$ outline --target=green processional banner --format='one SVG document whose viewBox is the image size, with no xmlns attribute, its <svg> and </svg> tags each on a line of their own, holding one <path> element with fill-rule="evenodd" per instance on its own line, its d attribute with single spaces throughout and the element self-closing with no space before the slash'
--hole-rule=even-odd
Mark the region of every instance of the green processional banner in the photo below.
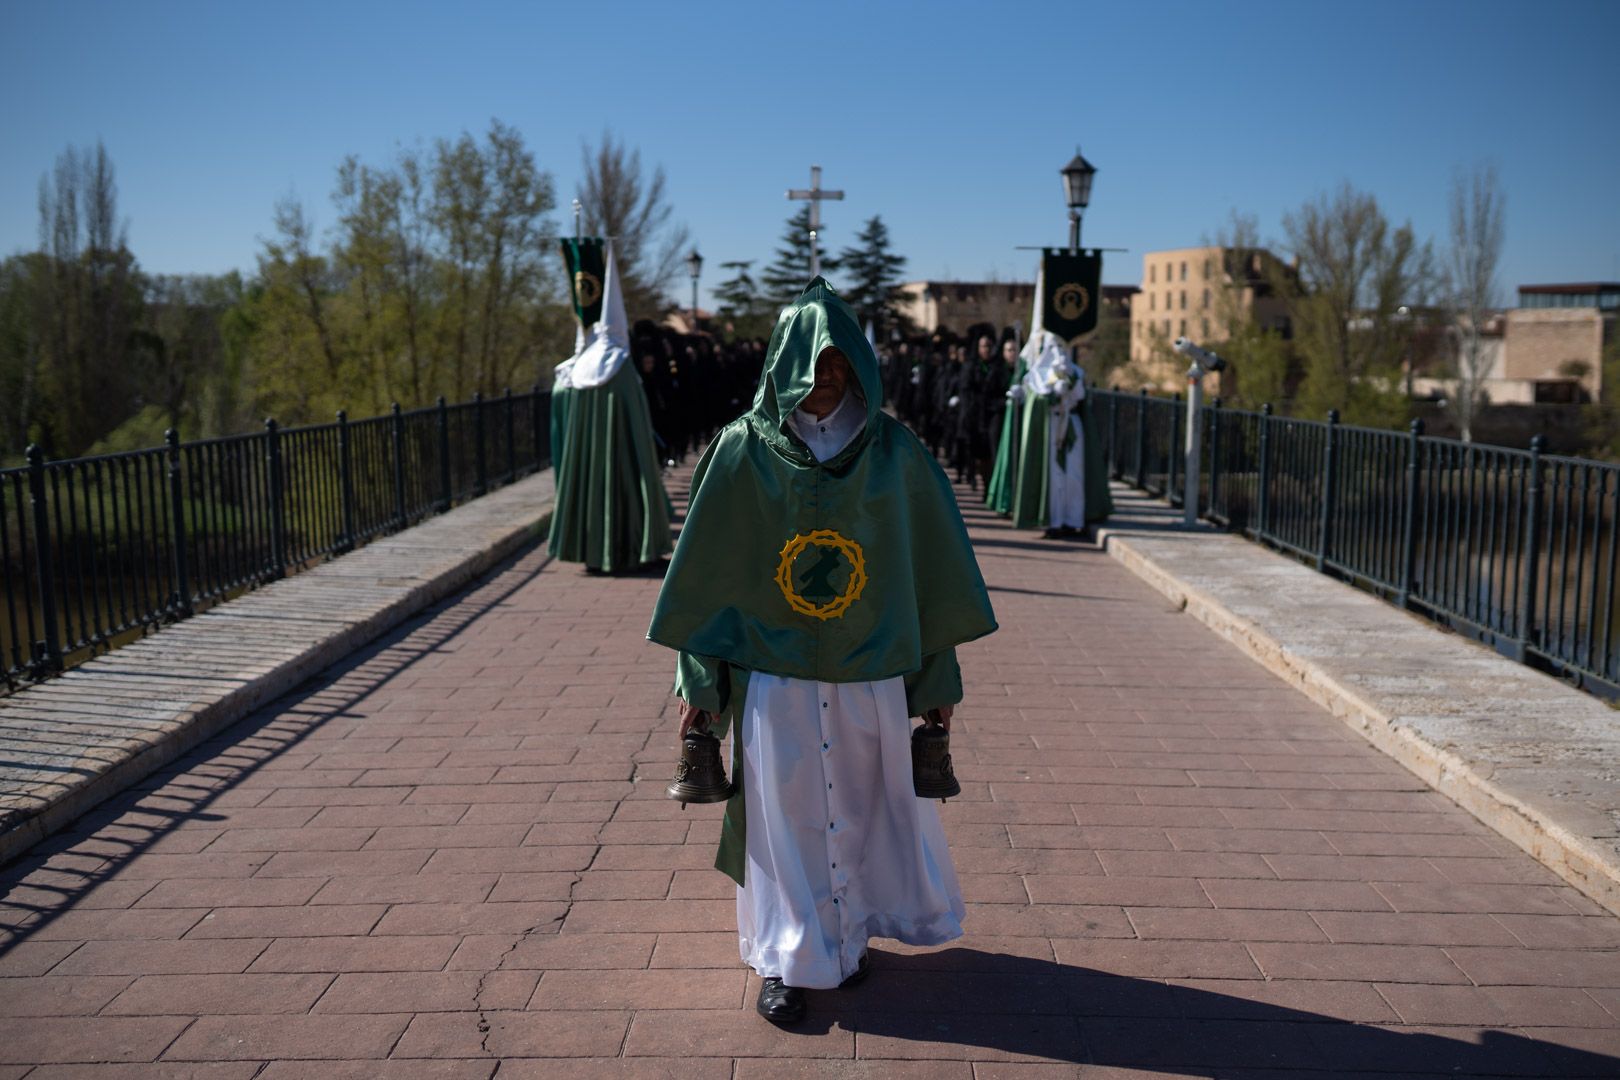
<svg viewBox="0 0 1620 1080">
<path fill-rule="evenodd" d="M 1097 251 L 1072 252 L 1062 249 L 1046 249 L 1042 256 L 1044 290 L 1042 298 L 1043 328 L 1070 344 L 1096 327 L 1101 299 L 1101 253 Z"/>
<path fill-rule="evenodd" d="M 573 306 L 577 317 L 585 328 L 593 327 L 601 319 L 605 264 L 605 242 L 598 238 L 565 238 L 560 241 L 567 272 Z"/>
</svg>

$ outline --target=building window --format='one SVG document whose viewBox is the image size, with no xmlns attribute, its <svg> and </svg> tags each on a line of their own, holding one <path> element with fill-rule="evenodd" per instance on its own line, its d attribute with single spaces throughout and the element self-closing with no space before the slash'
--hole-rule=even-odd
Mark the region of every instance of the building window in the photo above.
<svg viewBox="0 0 1620 1080">
<path fill-rule="evenodd" d="M 1187 330 L 1187 319 L 1181 319 L 1179 323 L 1180 327 L 1180 335 L 1185 337 Z"/>
<path fill-rule="evenodd" d="M 1170 336 L 1171 328 L 1171 320 L 1167 318 L 1163 320 L 1163 332 L 1166 337 Z"/>
<path fill-rule="evenodd" d="M 1203 318 L 1200 320 L 1201 324 L 1201 333 L 1203 337 L 1207 339 L 1209 335 L 1209 322 L 1207 318 Z"/>
<path fill-rule="evenodd" d="M 1187 306 L 1187 294 L 1185 290 L 1180 291 L 1180 306 L 1181 310 L 1186 310 Z"/>
<path fill-rule="evenodd" d="M 1206 309 L 1210 306 L 1210 298 L 1211 296 L 1209 288 L 1204 288 L 1202 295 L 1202 301 L 1201 306 Z"/>
<path fill-rule="evenodd" d="M 1149 283 L 1155 283 L 1156 279 L 1156 267 L 1150 264 L 1149 267 Z"/>
<path fill-rule="evenodd" d="M 1203 264 L 1203 277 L 1206 281 L 1211 277 L 1212 269 L 1212 261 L 1206 257 Z"/>
<path fill-rule="evenodd" d="M 1180 265 L 1180 281 L 1186 281 L 1187 277 L 1187 264 L 1184 260 Z"/>
<path fill-rule="evenodd" d="M 1150 293 L 1150 310 L 1156 310 L 1156 294 Z"/>
</svg>

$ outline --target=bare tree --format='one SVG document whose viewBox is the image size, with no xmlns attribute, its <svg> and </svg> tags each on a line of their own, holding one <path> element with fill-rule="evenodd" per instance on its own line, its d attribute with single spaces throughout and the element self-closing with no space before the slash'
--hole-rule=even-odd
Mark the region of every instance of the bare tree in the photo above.
<svg viewBox="0 0 1620 1080">
<path fill-rule="evenodd" d="M 668 297 L 679 272 L 689 236 L 686 226 L 672 223 L 672 208 L 667 201 L 665 174 L 661 166 L 653 168 L 650 178 L 644 178 L 639 152 L 628 148 L 608 131 L 594 150 L 586 144 L 582 151 L 584 175 L 576 191 L 583 208 L 584 226 L 589 232 L 613 238 L 616 261 L 624 288 L 627 313 L 631 319 L 656 316 L 669 306 Z"/>
<path fill-rule="evenodd" d="M 50 405 L 40 421 L 41 440 L 59 453 L 82 453 L 142 404 L 142 373 L 131 351 L 131 336 L 141 312 L 141 275 L 125 241 L 126 229 L 118 217 L 116 181 L 112 162 L 103 145 L 92 150 L 69 149 L 59 156 L 51 179 L 41 178 L 39 192 L 41 276 L 33 292 L 37 305 L 36 325 L 40 327 L 39 382 Z"/>
<path fill-rule="evenodd" d="M 1484 384 L 1493 356 L 1485 350 L 1483 336 L 1498 294 L 1497 275 L 1503 245 L 1505 197 L 1494 165 L 1484 164 L 1454 176 L 1450 204 L 1450 248 L 1445 292 L 1449 314 L 1457 336 L 1455 367 L 1457 380 L 1456 391 L 1450 399 L 1462 440 L 1471 440 L 1474 421 L 1484 401 Z"/>
</svg>

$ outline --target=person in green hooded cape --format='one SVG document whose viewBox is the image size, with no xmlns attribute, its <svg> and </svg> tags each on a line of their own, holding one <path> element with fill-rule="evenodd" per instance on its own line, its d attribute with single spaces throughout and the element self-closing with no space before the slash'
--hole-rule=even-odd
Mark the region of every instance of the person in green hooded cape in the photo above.
<svg viewBox="0 0 1620 1080">
<path fill-rule="evenodd" d="M 582 350 L 559 366 L 553 384 L 552 428 L 555 493 L 548 548 L 558 560 L 583 563 L 588 570 L 600 572 L 628 571 L 656 561 L 671 550 L 668 501 L 663 485 L 646 396 L 639 376 L 630 360 L 628 325 L 612 245 L 608 247 L 601 317 Z"/>
<path fill-rule="evenodd" d="M 1051 332 L 1037 329 L 1024 353 L 1026 369 L 1023 379 L 1009 393 L 1020 403 L 1021 425 L 1018 460 L 1012 493 L 1011 514 L 1015 528 L 1043 528 L 1048 538 L 1082 535 L 1112 514 L 1113 505 L 1097 430 L 1091 418 L 1084 371 L 1070 359 L 1068 349 Z"/>
<path fill-rule="evenodd" d="M 1016 354 L 1010 357 L 1003 357 L 1012 370 L 1007 383 L 1008 389 L 992 471 L 986 486 L 985 503 L 997 514 L 1004 517 L 1010 516 L 1018 472 L 1022 433 L 1022 395 L 1013 392 L 1022 382 L 1027 370 L 1022 355 Z M 1003 348 L 1017 350 L 1016 341 L 1010 339 Z"/>
<path fill-rule="evenodd" d="M 675 691 L 682 701 L 682 734 L 694 724 L 733 734 L 732 778 L 741 789 L 728 803 L 716 865 L 736 881 L 740 955 L 764 979 L 756 1008 L 769 1020 L 786 1024 L 803 1017 L 805 988 L 834 988 L 865 977 L 872 936 L 931 946 L 959 937 L 965 909 L 936 808 L 913 792 L 909 717 L 931 713 L 946 722 L 963 694 L 955 647 L 994 631 L 995 617 L 949 482 L 929 452 L 903 424 L 882 412 L 878 364 L 850 309 L 819 276 L 777 320 L 752 410 L 719 432 L 693 474 L 690 507 L 649 628 L 648 639 L 678 650 Z"/>
</svg>

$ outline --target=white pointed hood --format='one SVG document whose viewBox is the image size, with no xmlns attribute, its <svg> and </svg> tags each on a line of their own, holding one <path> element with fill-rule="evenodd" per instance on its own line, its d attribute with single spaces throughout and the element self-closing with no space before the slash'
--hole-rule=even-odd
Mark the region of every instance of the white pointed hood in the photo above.
<svg viewBox="0 0 1620 1080">
<path fill-rule="evenodd" d="M 582 351 L 559 368 L 568 367 L 567 376 L 571 388 L 586 389 L 601 386 L 614 378 L 630 356 L 629 327 L 612 242 L 608 241 L 607 248 L 601 321 L 592 327 Z"/>
</svg>

